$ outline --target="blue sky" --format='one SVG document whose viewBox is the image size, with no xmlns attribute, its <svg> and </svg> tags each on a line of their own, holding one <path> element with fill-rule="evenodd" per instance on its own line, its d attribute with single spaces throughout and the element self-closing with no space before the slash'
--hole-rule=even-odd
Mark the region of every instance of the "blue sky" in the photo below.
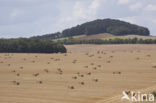
<svg viewBox="0 0 156 103">
<path fill-rule="evenodd" d="M 118 19 L 126 21 L 143 26 L 148 27 L 151 32 L 151 35 L 156 35 L 156 0 L 0 0 L 0 37 L 10 38 L 15 37 L 28 37 L 36 35 L 40 35 L 60 31 L 60 32 L 64 29 L 89 21 L 97 19 L 102 19 L 107 18 Z"/>
</svg>

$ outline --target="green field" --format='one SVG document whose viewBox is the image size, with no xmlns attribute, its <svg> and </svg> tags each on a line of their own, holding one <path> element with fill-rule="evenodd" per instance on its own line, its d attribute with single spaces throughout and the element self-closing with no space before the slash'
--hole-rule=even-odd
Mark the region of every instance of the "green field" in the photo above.
<svg viewBox="0 0 156 103">
<path fill-rule="evenodd" d="M 76 35 L 78 36 L 66 37 L 55 39 L 52 40 L 54 41 L 58 41 L 67 40 L 71 38 L 76 39 L 76 38 L 85 37 L 87 35 Z"/>
</svg>

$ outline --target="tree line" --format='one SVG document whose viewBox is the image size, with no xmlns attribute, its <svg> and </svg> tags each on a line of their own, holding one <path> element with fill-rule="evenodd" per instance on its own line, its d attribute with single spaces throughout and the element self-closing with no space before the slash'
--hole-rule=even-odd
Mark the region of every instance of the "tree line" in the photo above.
<svg viewBox="0 0 156 103">
<path fill-rule="evenodd" d="M 16 39 L 0 39 L 0 52 L 2 53 L 6 52 L 11 53 L 9 52 L 14 53 L 57 53 L 59 52 L 64 53 L 66 52 L 66 48 L 62 45 L 64 44 L 55 43 L 51 41 L 47 40 L 46 41 L 44 40 L 40 40 L 35 38 L 31 39 L 25 38 L 20 38 Z"/>
<path fill-rule="evenodd" d="M 110 39 L 106 40 L 108 39 L 104 40 L 99 39 L 85 40 L 72 40 L 74 39 L 67 40 L 57 41 L 60 43 L 68 45 L 75 44 L 156 44 L 156 39 L 142 39 L 134 38 L 124 39 L 116 38 L 114 39 Z"/>
<path fill-rule="evenodd" d="M 57 33 L 52 33 L 39 36 L 34 36 L 30 38 L 36 38 L 42 40 L 49 40 L 56 39 L 61 37 L 61 33 L 59 32 L 55 32 Z"/>
</svg>

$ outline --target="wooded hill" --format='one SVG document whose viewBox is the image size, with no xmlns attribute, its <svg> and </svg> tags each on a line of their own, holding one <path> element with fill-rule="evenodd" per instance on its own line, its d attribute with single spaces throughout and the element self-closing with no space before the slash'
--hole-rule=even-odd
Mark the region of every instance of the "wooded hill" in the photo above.
<svg viewBox="0 0 156 103">
<path fill-rule="evenodd" d="M 48 34 L 40 36 L 35 36 L 35 38 L 38 38 L 42 40 L 47 40 L 59 38 L 64 37 L 70 37 L 78 35 L 92 35 L 102 33 L 108 33 L 112 34 L 116 36 L 121 35 L 127 35 L 131 34 L 135 35 L 148 36 L 150 35 L 150 30 L 149 32 L 148 28 L 140 26 L 126 22 L 118 20 L 112 19 L 100 19 L 96 20 L 89 22 L 84 23 L 80 25 L 78 25 L 74 27 L 63 30 L 62 33 L 58 32 L 56 33 Z"/>
</svg>

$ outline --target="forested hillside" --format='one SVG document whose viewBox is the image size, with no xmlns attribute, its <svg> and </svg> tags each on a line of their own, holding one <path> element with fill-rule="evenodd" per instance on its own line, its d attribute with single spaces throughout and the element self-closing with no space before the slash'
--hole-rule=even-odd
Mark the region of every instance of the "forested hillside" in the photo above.
<svg viewBox="0 0 156 103">
<path fill-rule="evenodd" d="M 63 30 L 61 34 L 60 32 L 55 33 L 47 34 L 39 36 L 31 37 L 34 38 L 38 38 L 42 40 L 48 40 L 55 39 L 63 37 L 70 37 L 78 35 L 92 35 L 102 33 L 109 33 L 117 36 L 120 35 L 127 35 L 131 34 L 135 35 L 148 36 L 150 35 L 150 30 L 149 32 L 148 28 L 140 26 L 134 24 L 130 24 L 130 23 L 118 20 L 112 19 L 99 19 L 97 20 L 96 20 L 79 25 L 78 25 L 74 27 Z"/>
<path fill-rule="evenodd" d="M 64 37 L 69 36 L 79 35 L 84 34 L 89 35 L 101 33 L 109 33 L 115 35 L 126 35 L 130 34 L 141 35 L 149 35 L 150 33 L 148 29 L 144 27 L 139 26 L 132 24 L 130 24 L 130 23 L 118 20 L 110 19 L 102 19 L 104 20 L 99 19 L 94 21 L 89 22 L 79 25 L 76 26 L 69 29 L 67 29 L 62 32 L 62 36 Z"/>
</svg>

